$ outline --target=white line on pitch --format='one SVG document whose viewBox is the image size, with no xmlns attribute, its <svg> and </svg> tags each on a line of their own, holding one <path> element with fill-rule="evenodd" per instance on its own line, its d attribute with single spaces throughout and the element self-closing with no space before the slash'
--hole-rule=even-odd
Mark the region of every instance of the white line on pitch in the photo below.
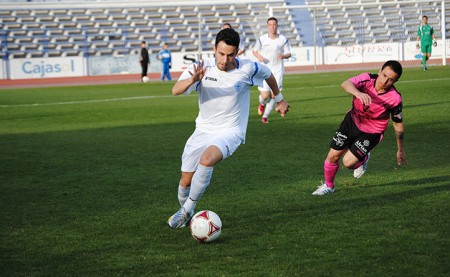
<svg viewBox="0 0 450 277">
<path fill-rule="evenodd" d="M 42 103 L 27 104 L 7 105 L 0 105 L 0 108 L 21 107 L 49 106 L 52 105 L 67 105 L 76 104 L 95 103 L 110 102 L 119 101 L 136 100 L 156 98 L 169 98 L 175 96 L 169 95 L 167 96 L 148 96 L 130 97 L 120 98 L 102 99 L 94 100 L 74 101 L 64 102 Z M 284 90 L 296 90 L 303 89 L 307 90 L 313 88 L 322 88 L 339 87 L 339 85 L 324 85 L 322 86 L 304 87 L 284 88 Z M 450 80 L 450 78 L 437 78 L 433 79 L 426 79 L 416 80 L 398 81 L 404 83 L 427 82 L 433 81 L 437 81 Z M 196 96 L 191 94 L 185 96 Z"/>
<path fill-rule="evenodd" d="M 0 105 L 0 108 L 17 107 L 29 107 L 40 106 L 61 105 L 81 104 L 90 103 L 112 102 L 117 101 L 138 100 L 144 99 L 159 98 L 164 98 L 175 97 L 171 95 L 169 96 L 146 96 L 132 97 L 120 98 L 102 99 L 92 100 L 74 101 L 64 102 L 42 103 L 26 104 L 8 105 Z"/>
</svg>

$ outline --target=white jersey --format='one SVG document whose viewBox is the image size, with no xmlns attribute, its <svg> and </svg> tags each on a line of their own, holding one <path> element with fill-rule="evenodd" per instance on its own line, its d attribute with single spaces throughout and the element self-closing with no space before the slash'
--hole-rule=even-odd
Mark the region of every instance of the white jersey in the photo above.
<svg viewBox="0 0 450 277">
<path fill-rule="evenodd" d="M 277 39 L 271 39 L 268 34 L 263 34 L 257 41 L 253 49 L 257 51 L 265 58 L 264 63 L 266 65 L 270 68 L 274 75 L 280 75 L 284 74 L 284 59 L 279 60 L 278 57 L 279 54 L 285 55 L 286 54 L 291 53 L 291 48 L 289 43 L 286 37 L 280 34 L 279 33 Z"/>
<path fill-rule="evenodd" d="M 206 71 L 202 80 L 191 85 L 183 94 L 188 94 L 194 90 L 199 93 L 199 113 L 196 122 L 196 128 L 201 131 L 207 133 L 214 133 L 226 131 L 230 131 L 235 132 L 244 142 L 248 122 L 250 103 L 250 87 L 254 85 L 262 85 L 262 81 L 270 77 L 271 73 L 269 68 L 247 59 L 235 59 L 237 65 L 236 69 L 228 71 L 222 71 L 217 68 L 214 58 L 203 61 Z M 191 76 L 189 71 L 193 72 L 193 65 L 191 65 L 180 76 L 179 81 L 190 78 Z"/>
</svg>

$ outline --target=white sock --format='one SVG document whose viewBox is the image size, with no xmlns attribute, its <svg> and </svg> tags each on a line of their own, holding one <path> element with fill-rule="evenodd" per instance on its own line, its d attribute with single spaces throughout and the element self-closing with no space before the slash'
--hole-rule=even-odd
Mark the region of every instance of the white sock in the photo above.
<svg viewBox="0 0 450 277">
<path fill-rule="evenodd" d="M 277 102 L 273 99 L 269 98 L 270 100 L 271 101 L 267 103 L 264 113 L 262 117 L 267 118 L 268 118 L 272 110 L 273 110 L 276 103 Z"/>
<path fill-rule="evenodd" d="M 179 184 L 178 191 L 178 199 L 181 206 L 183 206 L 187 199 L 188 199 L 190 190 L 190 187 L 184 187 Z"/>
<path fill-rule="evenodd" d="M 259 101 L 261 105 L 266 105 L 268 100 L 269 99 L 266 99 L 264 100 L 261 95 L 260 93 L 259 97 Z"/>
<path fill-rule="evenodd" d="M 213 167 L 207 167 L 199 165 L 196 171 L 193 176 L 191 183 L 190 194 L 189 192 L 189 197 L 186 201 L 183 206 L 185 210 L 189 211 L 194 210 L 196 204 L 203 194 L 210 183 L 213 171 Z"/>
</svg>

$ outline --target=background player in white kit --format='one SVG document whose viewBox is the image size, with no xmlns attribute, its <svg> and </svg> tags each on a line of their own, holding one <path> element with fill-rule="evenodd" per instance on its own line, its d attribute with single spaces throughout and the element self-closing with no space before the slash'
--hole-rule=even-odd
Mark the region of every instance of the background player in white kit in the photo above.
<svg viewBox="0 0 450 277">
<path fill-rule="evenodd" d="M 278 34 L 278 22 L 276 18 L 270 17 L 267 21 L 267 27 L 268 33 L 261 36 L 257 41 L 253 49 L 253 55 L 258 59 L 261 64 L 266 64 L 272 72 L 277 82 L 279 90 L 281 91 L 282 87 L 284 71 L 284 59 L 287 59 L 291 57 L 291 47 L 286 37 L 281 34 Z M 260 94 L 259 98 L 260 104 L 258 107 L 258 113 L 262 118 L 262 123 L 268 123 L 268 118 L 275 105 L 275 101 L 271 101 L 271 89 L 265 81 L 263 85 L 258 87 Z"/>
<path fill-rule="evenodd" d="M 212 176 L 214 166 L 222 160 L 228 157 L 244 142 L 248 123 L 250 104 L 250 87 L 254 85 L 261 85 L 264 79 L 273 92 L 277 105 L 276 110 L 284 117 L 288 111 L 289 106 L 283 99 L 275 79 L 268 67 L 249 60 L 240 60 L 236 58 L 239 47 L 239 34 L 232 29 L 223 29 L 217 34 L 214 49 L 215 58 L 206 60 L 192 65 L 184 71 L 172 89 L 173 95 L 188 94 L 195 89 L 199 95 L 199 112 L 196 122 L 196 129 L 186 143 L 182 157 L 181 176 L 178 189 L 178 197 L 181 207 L 177 212 L 168 219 L 168 223 L 171 228 L 180 228 L 187 225 L 194 213 L 194 209 L 197 202 L 201 197 L 209 184 Z"/>
<path fill-rule="evenodd" d="M 243 55 L 245 52 L 245 40 L 242 36 L 240 39 L 240 46 L 238 51 L 237 56 Z M 232 28 L 232 27 L 230 23 L 225 23 L 222 25 L 222 29 L 228 28 Z"/>
</svg>

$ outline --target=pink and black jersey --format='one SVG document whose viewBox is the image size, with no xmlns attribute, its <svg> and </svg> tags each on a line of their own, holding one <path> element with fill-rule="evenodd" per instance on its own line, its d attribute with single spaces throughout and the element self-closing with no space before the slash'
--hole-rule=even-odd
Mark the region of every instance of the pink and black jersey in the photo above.
<svg viewBox="0 0 450 277">
<path fill-rule="evenodd" d="M 377 74 L 364 73 L 349 79 L 355 86 L 358 90 L 369 95 L 372 99 L 371 105 L 364 105 L 355 97 L 353 97 L 353 106 L 351 112 L 352 118 L 358 128 L 362 131 L 368 133 L 383 133 L 388 128 L 389 114 L 394 122 L 402 122 L 402 98 L 400 93 L 396 90 L 394 86 L 388 91 L 383 93 L 378 93 L 375 88 L 375 82 L 378 76 Z"/>
</svg>

